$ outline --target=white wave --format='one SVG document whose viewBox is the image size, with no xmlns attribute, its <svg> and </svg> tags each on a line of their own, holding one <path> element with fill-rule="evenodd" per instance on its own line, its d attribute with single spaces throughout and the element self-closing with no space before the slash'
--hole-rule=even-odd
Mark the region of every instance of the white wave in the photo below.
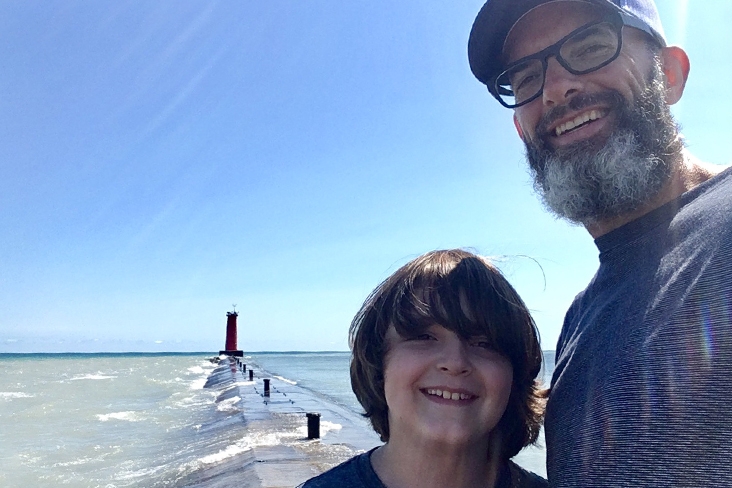
<svg viewBox="0 0 732 488">
<path fill-rule="evenodd" d="M 134 411 L 126 411 L 122 412 L 116 412 L 108 414 L 98 414 L 97 417 L 100 421 L 105 422 L 111 420 L 121 420 L 133 422 L 137 422 L 142 420 L 138 413 Z"/>
<path fill-rule="evenodd" d="M 95 374 L 78 375 L 70 379 L 70 381 L 83 380 L 96 380 L 113 379 L 117 377 L 115 376 L 105 375 L 100 373 Z"/>
<path fill-rule="evenodd" d="M 281 376 L 274 375 L 274 377 L 286 383 L 293 385 L 297 385 L 297 382 L 292 380 L 290 380 Z"/>
<path fill-rule="evenodd" d="M 204 468 L 209 465 L 217 464 L 257 447 L 263 447 L 283 445 L 297 445 L 307 436 L 307 426 L 291 428 L 280 431 L 272 431 L 248 432 L 246 436 L 223 449 L 186 463 L 178 467 L 180 473 L 189 473 Z M 342 429 L 342 425 L 326 421 L 321 421 L 320 429 L 322 437 L 329 431 Z M 239 396 L 220 403 L 239 401 Z M 201 424 L 192 426 L 196 430 L 200 430 Z"/>
<path fill-rule="evenodd" d="M 232 457 L 250 450 L 253 446 L 249 445 L 246 441 L 241 441 L 234 444 L 230 445 L 216 453 L 211 454 L 186 463 L 178 467 L 179 473 L 189 473 L 211 464 L 215 464 Z"/>
<path fill-rule="evenodd" d="M 178 400 L 174 402 L 172 407 L 165 407 L 168 408 L 188 408 L 192 406 L 208 403 L 210 402 L 201 401 L 197 396 L 188 396 L 190 397 L 185 397 Z"/>
<path fill-rule="evenodd" d="M 224 449 L 212 454 L 199 458 L 194 461 L 189 462 L 179 467 L 179 472 L 188 472 L 197 470 L 206 465 L 215 464 L 237 455 L 248 451 L 256 447 L 271 446 L 279 445 L 289 438 L 301 438 L 307 435 L 299 432 L 300 428 L 294 431 L 284 432 L 253 433 L 228 446 Z"/>
<path fill-rule="evenodd" d="M 245 444 L 233 444 L 216 453 L 208 455 L 198 459 L 196 462 L 200 465 L 214 464 L 249 450 L 253 447 Z"/>
<path fill-rule="evenodd" d="M 240 409 L 235 406 L 241 399 L 240 397 L 236 396 L 222 401 L 217 405 L 217 411 L 239 411 Z"/>
<path fill-rule="evenodd" d="M 181 471 L 187 467 L 192 467 L 196 468 L 205 465 L 217 463 L 229 458 L 250 450 L 255 447 L 270 446 L 275 446 L 281 444 L 282 438 L 297 435 L 293 432 L 288 433 L 278 432 L 272 433 L 260 433 L 248 436 L 240 440 L 220 451 L 200 458 L 188 464 L 188 466 L 182 466 Z"/>
<path fill-rule="evenodd" d="M 77 466 L 86 464 L 90 462 L 95 461 L 95 459 L 87 457 L 85 457 L 73 461 L 63 462 L 54 463 L 51 467 L 58 467 Z"/>
<path fill-rule="evenodd" d="M 21 392 L 0 392 L 0 398 L 4 399 L 25 398 L 30 398 L 34 397 L 34 395 Z"/>
<path fill-rule="evenodd" d="M 193 381 L 190 385 L 189 388 L 191 390 L 199 390 L 203 389 L 204 385 L 206 384 L 207 378 L 204 377 Z"/>
<path fill-rule="evenodd" d="M 149 478 L 153 475 L 167 468 L 165 464 L 158 466 L 136 469 L 128 469 L 127 466 L 135 466 L 131 461 L 125 461 L 122 465 L 127 465 L 118 473 L 114 475 L 115 480 L 122 481 L 127 481 L 142 478 Z M 113 488 L 118 485 L 109 484 L 104 486 L 107 488 Z"/>
<path fill-rule="evenodd" d="M 328 432 L 334 430 L 341 430 L 343 425 L 326 421 L 320 421 L 320 436 L 325 437 Z M 300 439 L 307 437 L 308 433 L 307 425 L 296 428 L 296 432 L 292 433 L 283 433 L 280 437 L 296 437 Z"/>
<path fill-rule="evenodd" d="M 44 460 L 43 456 L 33 455 L 36 453 L 17 453 L 20 460 L 21 465 L 35 467 L 42 463 Z"/>
<path fill-rule="evenodd" d="M 192 374 L 204 374 L 205 372 L 203 368 L 204 367 L 198 366 L 192 366 L 194 367 L 190 367 L 186 370 Z"/>
<path fill-rule="evenodd" d="M 264 432 L 252 433 L 248 436 L 247 441 L 252 447 L 263 446 L 272 446 L 282 444 L 290 444 L 294 441 L 299 442 L 307 437 L 307 426 L 302 426 L 289 430 L 278 431 L 272 432 Z M 331 430 L 340 430 L 342 425 L 326 421 L 321 421 L 320 426 L 320 432 L 322 438 Z"/>
<path fill-rule="evenodd" d="M 326 432 L 326 433 L 331 430 L 341 430 L 343 425 L 339 424 L 326 421 L 321 421 L 320 426 L 321 432 Z"/>
</svg>

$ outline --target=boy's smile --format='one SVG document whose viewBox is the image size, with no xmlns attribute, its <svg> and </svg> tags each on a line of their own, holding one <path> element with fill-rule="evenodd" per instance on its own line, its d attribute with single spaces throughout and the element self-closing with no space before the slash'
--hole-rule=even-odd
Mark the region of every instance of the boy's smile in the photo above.
<svg viewBox="0 0 732 488">
<path fill-rule="evenodd" d="M 430 388 L 428 389 L 422 389 L 421 391 L 429 396 L 436 396 L 433 400 L 437 400 L 442 399 L 452 401 L 471 401 L 478 397 L 472 393 L 461 391 L 453 391 L 448 389 Z"/>
</svg>

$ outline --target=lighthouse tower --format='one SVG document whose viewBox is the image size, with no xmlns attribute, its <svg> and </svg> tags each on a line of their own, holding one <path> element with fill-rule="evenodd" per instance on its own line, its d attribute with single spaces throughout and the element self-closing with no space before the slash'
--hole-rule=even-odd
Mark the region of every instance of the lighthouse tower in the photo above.
<svg viewBox="0 0 732 488">
<path fill-rule="evenodd" d="M 237 320 L 238 314 L 235 309 L 231 312 L 227 312 L 227 320 L 226 335 L 225 350 L 220 351 L 218 354 L 239 357 L 243 357 L 243 351 L 237 349 Z"/>
</svg>

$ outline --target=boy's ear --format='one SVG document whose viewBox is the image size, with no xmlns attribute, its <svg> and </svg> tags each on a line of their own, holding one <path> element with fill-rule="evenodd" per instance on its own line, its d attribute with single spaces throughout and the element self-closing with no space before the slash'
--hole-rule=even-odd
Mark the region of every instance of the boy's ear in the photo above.
<svg viewBox="0 0 732 488">
<path fill-rule="evenodd" d="M 522 141 L 525 141 L 523 129 L 522 129 L 515 113 L 514 112 L 513 119 L 514 125 L 516 129 L 518 134 Z"/>
<path fill-rule="evenodd" d="M 684 50 L 676 46 L 670 46 L 662 49 L 661 53 L 662 61 L 662 67 L 665 79 L 666 87 L 666 100 L 667 104 L 672 105 L 676 103 L 681 99 L 690 70 L 690 63 L 687 55 Z"/>
</svg>

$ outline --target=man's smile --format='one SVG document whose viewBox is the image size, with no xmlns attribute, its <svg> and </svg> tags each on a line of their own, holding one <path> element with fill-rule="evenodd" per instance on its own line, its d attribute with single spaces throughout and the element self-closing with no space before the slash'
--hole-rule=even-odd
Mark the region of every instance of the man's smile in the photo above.
<svg viewBox="0 0 732 488">
<path fill-rule="evenodd" d="M 558 137 L 568 132 L 584 126 L 589 123 L 603 117 L 607 114 L 607 110 L 593 109 L 582 113 L 572 118 L 572 119 L 558 124 L 554 129 L 555 136 Z"/>
<path fill-rule="evenodd" d="M 613 121 L 614 106 L 599 105 L 595 103 L 591 107 L 587 104 L 583 107 L 576 107 L 566 106 L 549 115 L 537 128 L 537 133 L 547 146 L 557 149 L 581 142 L 594 140 L 596 144 L 604 144 L 604 140 L 615 127 Z"/>
<path fill-rule="evenodd" d="M 600 135 L 600 139 L 606 139 L 615 128 L 614 120 L 626 102 L 619 92 L 608 90 L 608 91 L 589 94 L 580 94 L 572 98 L 562 105 L 555 106 L 547 110 L 536 124 L 534 132 L 536 138 L 544 144 L 546 148 L 560 148 L 579 142 L 594 140 Z M 594 143 L 603 144 L 605 140 L 596 140 Z"/>
</svg>

